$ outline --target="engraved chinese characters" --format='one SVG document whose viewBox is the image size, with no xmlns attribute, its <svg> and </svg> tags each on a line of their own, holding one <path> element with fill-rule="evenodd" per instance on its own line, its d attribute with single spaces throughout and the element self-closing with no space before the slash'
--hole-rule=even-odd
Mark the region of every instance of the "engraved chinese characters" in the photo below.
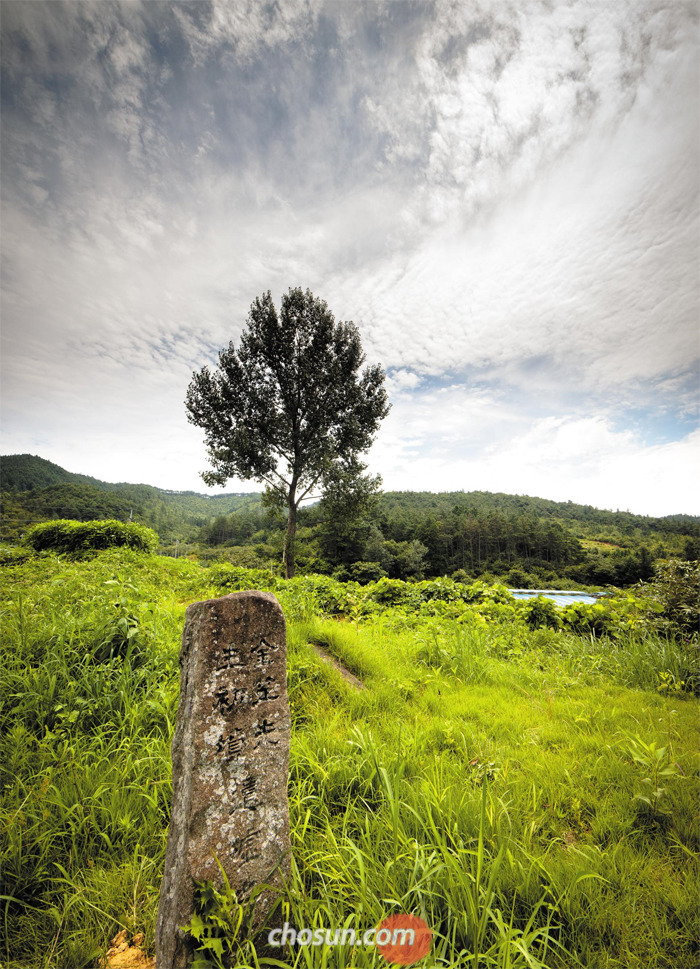
<svg viewBox="0 0 700 969">
<path fill-rule="evenodd" d="M 256 883 L 279 885 L 289 870 L 289 829 L 287 795 L 289 747 L 289 712 L 286 685 L 286 639 L 284 618 L 275 597 L 264 592 L 242 592 L 188 607 L 181 651 L 181 692 L 173 748 L 173 803 L 156 932 L 156 964 L 171 969 L 184 969 L 192 959 L 182 928 L 192 916 L 195 880 L 208 879 L 222 885 L 219 862 L 241 901 Z M 260 895 L 255 921 L 259 921 L 272 903 L 273 891 Z"/>
</svg>

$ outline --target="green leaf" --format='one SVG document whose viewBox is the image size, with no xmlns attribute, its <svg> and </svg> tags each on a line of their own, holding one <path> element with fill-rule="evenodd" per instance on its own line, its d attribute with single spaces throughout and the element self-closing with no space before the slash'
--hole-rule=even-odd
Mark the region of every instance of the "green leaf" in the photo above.
<svg viewBox="0 0 700 969">
<path fill-rule="evenodd" d="M 201 948 L 207 950 L 212 950 L 220 960 L 222 958 L 224 949 L 223 948 L 224 944 L 222 939 L 218 938 L 208 938 L 202 941 Z"/>
<path fill-rule="evenodd" d="M 190 922 L 188 926 L 183 926 L 181 930 L 187 931 L 197 940 L 201 940 L 204 929 L 204 924 L 202 919 L 198 914 L 193 914 Z"/>
</svg>

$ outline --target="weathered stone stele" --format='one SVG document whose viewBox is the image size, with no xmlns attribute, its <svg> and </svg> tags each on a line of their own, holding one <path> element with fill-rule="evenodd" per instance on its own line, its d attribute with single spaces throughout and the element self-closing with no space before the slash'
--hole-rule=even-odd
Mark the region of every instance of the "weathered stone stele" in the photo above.
<svg viewBox="0 0 700 969">
<path fill-rule="evenodd" d="M 159 969 L 183 969 L 191 963 L 192 953 L 182 926 L 189 922 L 193 913 L 195 880 L 210 880 L 220 887 L 224 883 L 217 859 L 241 902 L 256 884 L 281 885 L 290 868 L 290 848 L 287 792 L 290 722 L 286 682 L 286 633 L 284 615 L 274 595 L 250 590 L 193 604 L 187 608 L 180 658 L 181 690 L 172 750 L 173 774 L 173 800 L 156 929 L 156 964 Z M 255 921 L 260 922 L 275 898 L 273 889 L 262 893 L 256 902 Z"/>
</svg>

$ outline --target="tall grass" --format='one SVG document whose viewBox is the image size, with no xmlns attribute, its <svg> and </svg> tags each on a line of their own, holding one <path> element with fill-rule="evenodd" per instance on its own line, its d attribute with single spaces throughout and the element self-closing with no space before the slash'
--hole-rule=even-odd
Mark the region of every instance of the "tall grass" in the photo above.
<svg viewBox="0 0 700 969">
<path fill-rule="evenodd" d="M 319 614 L 319 590 L 301 580 L 276 589 L 288 617 L 290 699 L 294 724 L 289 790 L 294 869 L 283 903 L 286 918 L 296 926 L 370 928 L 393 912 L 411 912 L 426 919 L 435 934 L 431 964 L 458 967 L 689 967 L 697 963 L 699 875 L 697 701 L 672 685 L 683 676 L 684 651 L 676 643 L 646 633 L 611 642 L 529 627 L 518 618 L 428 617 L 416 624 L 400 607 L 342 623 Z M 0 671 L 0 769 L 3 786 L 0 903 L 0 960 L 5 969 L 94 967 L 117 928 L 143 932 L 152 946 L 170 803 L 170 741 L 177 705 L 179 641 L 186 602 L 216 594 L 210 573 L 192 563 L 112 551 L 87 562 L 68 563 L 50 556 L 13 567 L 5 596 Z M 385 963 L 375 948 L 331 946 L 279 950 L 278 962 L 291 966 L 377 966 Z M 309 643 L 321 643 L 367 687 L 358 692 L 315 655 Z M 244 943 L 239 965 L 259 964 L 264 953 Z M 644 810 L 650 782 L 657 794 L 654 811 Z"/>
</svg>

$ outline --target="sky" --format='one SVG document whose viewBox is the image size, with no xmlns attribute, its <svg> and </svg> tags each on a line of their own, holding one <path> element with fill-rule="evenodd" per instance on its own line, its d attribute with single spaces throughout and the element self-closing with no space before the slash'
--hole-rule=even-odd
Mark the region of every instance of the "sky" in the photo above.
<svg viewBox="0 0 700 969">
<path fill-rule="evenodd" d="M 183 399 L 193 372 L 216 362 L 219 349 L 240 338 L 252 300 L 269 289 L 276 303 L 290 287 L 309 288 L 340 319 L 357 324 L 369 364 L 382 364 L 392 407 L 366 460 L 388 490 L 477 490 L 524 494 L 655 515 L 700 512 L 700 201 L 700 7 L 694 1 L 336 0 L 148 2 L 1 0 L 1 306 L 3 421 L 2 453 L 35 453 L 68 469 L 110 481 L 143 482 L 174 490 L 208 491 L 199 475 L 208 467 L 202 431 L 188 423 Z M 225 491 L 255 491 L 256 484 L 232 479 Z"/>
</svg>

